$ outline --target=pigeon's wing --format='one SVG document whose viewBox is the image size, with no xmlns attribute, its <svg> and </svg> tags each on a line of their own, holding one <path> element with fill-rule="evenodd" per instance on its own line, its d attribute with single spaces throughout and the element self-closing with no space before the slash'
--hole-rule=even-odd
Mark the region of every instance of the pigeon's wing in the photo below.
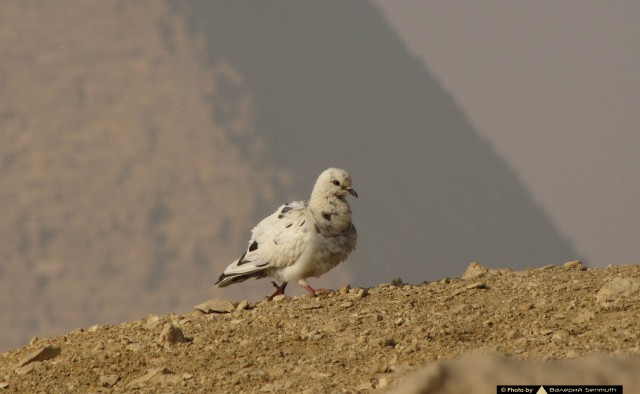
<svg viewBox="0 0 640 394">
<path fill-rule="evenodd" d="M 308 242 L 309 236 L 309 228 L 312 228 L 312 217 L 309 212 L 305 201 L 295 201 L 283 205 L 274 213 L 261 221 L 252 231 L 252 236 L 247 249 L 241 257 L 229 265 L 218 279 L 217 286 L 224 287 L 234 283 L 242 282 L 252 277 L 259 278 L 267 276 L 269 270 L 290 266 L 301 256 Z"/>
</svg>

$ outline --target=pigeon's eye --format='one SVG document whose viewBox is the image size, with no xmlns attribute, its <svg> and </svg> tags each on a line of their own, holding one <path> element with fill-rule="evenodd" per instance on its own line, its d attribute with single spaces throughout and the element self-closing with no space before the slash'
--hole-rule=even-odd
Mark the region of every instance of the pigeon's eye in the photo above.
<svg viewBox="0 0 640 394">
<path fill-rule="evenodd" d="M 340 182 L 338 180 L 334 180 L 333 183 L 334 185 L 339 186 L 340 186 Z"/>
</svg>

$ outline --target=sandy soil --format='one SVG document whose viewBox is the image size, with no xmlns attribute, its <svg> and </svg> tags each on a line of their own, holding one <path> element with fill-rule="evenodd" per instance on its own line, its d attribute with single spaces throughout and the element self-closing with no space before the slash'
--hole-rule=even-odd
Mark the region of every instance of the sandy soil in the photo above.
<svg viewBox="0 0 640 394">
<path fill-rule="evenodd" d="M 333 294 L 320 297 L 288 297 L 268 302 L 253 303 L 220 300 L 205 305 L 200 309 L 228 311 L 204 313 L 197 310 L 163 316 L 150 316 L 141 320 L 112 326 L 99 325 L 75 330 L 61 337 L 34 339 L 28 346 L 0 354 L 0 392 L 266 392 L 345 393 L 386 391 L 398 386 L 411 372 L 438 360 L 449 360 L 473 349 L 501 353 L 509 358 L 525 360 L 573 359 L 595 354 L 640 355 L 640 265 L 611 266 L 601 269 L 586 269 L 578 261 L 558 266 L 550 266 L 518 272 L 507 270 L 489 270 L 473 263 L 462 277 L 415 285 L 396 282 L 366 289 L 344 287 Z M 271 290 L 265 281 L 265 293 Z"/>
</svg>

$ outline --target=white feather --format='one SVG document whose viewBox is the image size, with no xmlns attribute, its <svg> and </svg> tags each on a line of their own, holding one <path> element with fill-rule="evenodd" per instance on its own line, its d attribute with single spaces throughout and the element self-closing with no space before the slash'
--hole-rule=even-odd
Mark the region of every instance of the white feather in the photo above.
<svg viewBox="0 0 640 394">
<path fill-rule="evenodd" d="M 347 258 L 356 245 L 357 236 L 355 228 L 351 222 L 351 211 L 346 199 L 346 194 L 357 195 L 351 187 L 351 179 L 347 171 L 331 168 L 322 173 L 318 178 L 309 201 L 295 201 L 282 205 L 273 213 L 255 226 L 246 251 L 241 258 L 233 262 L 226 268 L 217 283 L 220 288 L 252 278 L 272 277 L 283 282 L 296 281 L 303 286 L 307 286 L 306 278 L 313 276 L 317 277 L 325 273 Z"/>
</svg>

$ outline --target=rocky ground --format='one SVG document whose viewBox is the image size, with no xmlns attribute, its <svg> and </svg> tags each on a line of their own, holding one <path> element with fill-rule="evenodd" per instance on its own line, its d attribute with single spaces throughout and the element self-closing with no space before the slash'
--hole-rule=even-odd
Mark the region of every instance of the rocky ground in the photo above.
<svg viewBox="0 0 640 394">
<path fill-rule="evenodd" d="M 215 392 L 226 393 L 278 392 L 331 393 L 380 392 L 392 389 L 408 391 L 407 377 L 424 365 L 450 365 L 457 362 L 462 372 L 446 374 L 462 380 L 474 370 L 483 371 L 478 362 L 457 361 L 458 356 L 471 351 L 482 359 L 497 359 L 506 367 L 528 362 L 549 365 L 545 361 L 611 355 L 623 365 L 638 365 L 640 349 L 640 265 L 611 266 L 601 269 L 587 269 L 577 261 L 558 266 L 550 266 L 518 272 L 507 270 L 489 270 L 473 262 L 461 278 L 418 284 L 406 284 L 399 280 L 367 289 L 345 287 L 333 294 L 320 297 L 287 297 L 268 302 L 253 303 L 217 300 L 203 303 L 195 311 L 154 317 L 112 326 L 98 325 L 73 331 L 61 337 L 33 339 L 29 345 L 0 355 L 0 392 Z M 496 377 L 500 372 L 497 366 L 486 372 Z M 596 381 L 607 382 L 607 373 L 601 373 Z M 632 376 L 621 367 L 622 381 Z M 553 366 L 555 372 L 562 381 L 562 368 Z M 456 392 L 450 391 L 423 388 L 423 392 Z M 436 386 L 444 387 L 442 372 Z M 625 386 L 625 392 L 633 392 L 633 388 Z M 490 379 L 489 387 L 499 383 Z"/>
</svg>

